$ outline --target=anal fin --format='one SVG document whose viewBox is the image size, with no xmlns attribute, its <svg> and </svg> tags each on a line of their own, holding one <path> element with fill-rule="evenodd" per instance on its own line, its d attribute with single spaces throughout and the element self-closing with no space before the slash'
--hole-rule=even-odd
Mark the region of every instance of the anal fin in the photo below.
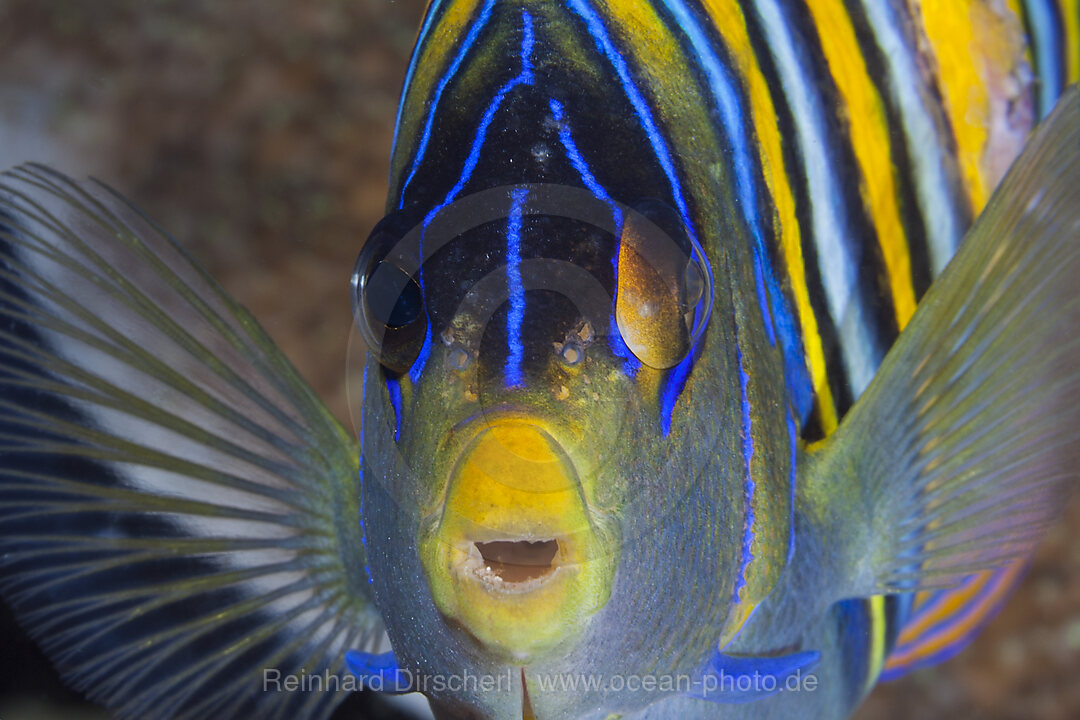
<svg viewBox="0 0 1080 720">
<path fill-rule="evenodd" d="M 924 591 L 916 594 L 910 611 L 901 629 L 895 645 L 886 660 L 880 678 L 886 681 L 898 678 L 914 670 L 945 661 L 964 649 L 997 613 L 1023 578 L 1028 565 L 1027 560 L 1020 560 L 999 569 L 973 574 L 953 588 Z"/>
</svg>

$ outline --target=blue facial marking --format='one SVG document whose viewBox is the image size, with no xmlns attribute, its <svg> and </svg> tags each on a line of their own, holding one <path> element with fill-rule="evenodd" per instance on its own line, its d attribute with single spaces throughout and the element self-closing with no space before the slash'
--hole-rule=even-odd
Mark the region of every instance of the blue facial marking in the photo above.
<svg viewBox="0 0 1080 720">
<path fill-rule="evenodd" d="M 424 341 L 419 354 L 409 370 L 409 376 L 410 380 L 414 385 L 417 384 L 422 374 L 430 355 L 432 347 L 432 332 L 430 322 L 427 327 Z"/>
<path fill-rule="evenodd" d="M 621 229 L 623 220 L 621 209 L 591 171 L 575 142 L 561 102 L 551 97 L 549 104 L 554 119 L 559 125 L 559 138 L 569 161 L 585 186 L 593 195 L 610 206 L 614 225 L 617 235 Z M 626 345 L 618 329 L 613 315 L 609 318 L 608 339 L 609 348 L 614 355 L 624 359 L 624 372 L 632 378 L 640 367 L 640 362 Z M 616 288 L 618 281 L 618 248 L 612 258 Z"/>
<path fill-rule="evenodd" d="M 495 115 L 510 92 L 518 86 L 533 84 L 534 76 L 531 60 L 534 38 L 531 15 L 523 11 L 523 39 L 520 53 L 522 66 L 521 71 L 498 90 L 482 116 L 463 168 L 458 180 L 441 203 L 435 207 L 425 216 L 423 223 L 425 229 L 438 213 L 457 198 L 470 178 L 479 161 L 480 154 L 486 140 L 486 136 Z"/>
<path fill-rule="evenodd" d="M 751 407 L 748 396 L 749 375 L 744 370 L 742 353 L 736 340 L 736 356 L 740 381 L 743 443 L 745 517 L 742 544 L 742 557 L 734 588 L 733 601 L 738 603 L 740 591 L 746 586 L 745 571 L 754 558 L 751 552 L 754 535 L 755 515 L 753 505 L 755 487 L 751 472 L 751 463 L 754 449 L 752 434 Z"/>
<path fill-rule="evenodd" d="M 673 410 L 678 399 L 681 394 L 696 359 L 697 352 L 700 347 L 700 344 L 694 348 L 690 354 L 671 370 L 663 385 L 660 408 L 660 420 L 662 432 L 665 437 L 670 434 Z"/>
<path fill-rule="evenodd" d="M 386 382 L 390 401 L 395 414 L 395 430 L 394 439 L 396 443 L 399 440 L 402 426 L 402 401 L 400 385 L 397 380 L 387 377 Z"/>
<path fill-rule="evenodd" d="M 789 503 L 789 546 L 787 558 L 788 564 L 792 561 L 795 550 L 795 501 L 797 470 L 797 445 L 798 435 L 796 423 L 790 407 L 786 414 L 790 448 Z"/>
<path fill-rule="evenodd" d="M 506 270 L 510 304 L 507 320 L 507 330 L 508 356 L 505 369 L 505 380 L 507 387 L 521 387 L 523 383 L 522 363 L 523 359 L 523 348 L 521 338 L 521 329 L 525 307 L 525 298 L 520 269 L 521 255 L 522 206 L 527 198 L 528 190 L 518 188 L 512 191 L 512 205 L 508 221 L 506 263 Z"/>
<path fill-rule="evenodd" d="M 398 208 L 403 208 L 405 192 L 417 172 L 425 154 L 429 142 L 436 113 L 442 94 L 457 72 L 464 59 L 474 44 L 477 38 L 490 19 L 494 5 L 494 0 L 487 0 L 478 18 L 471 26 L 458 52 L 437 85 L 432 95 L 424 126 L 411 168 L 402 186 Z M 395 145 L 396 143 L 396 126 L 395 128 Z M 429 18 L 435 13 L 429 13 Z M 409 78 L 405 80 L 407 86 Z"/>
</svg>

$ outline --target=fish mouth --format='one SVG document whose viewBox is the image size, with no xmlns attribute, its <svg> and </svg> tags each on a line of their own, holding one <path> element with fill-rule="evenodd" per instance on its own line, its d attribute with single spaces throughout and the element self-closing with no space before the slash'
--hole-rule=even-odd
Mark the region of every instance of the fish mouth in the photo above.
<svg viewBox="0 0 1080 720">
<path fill-rule="evenodd" d="M 465 570 L 472 573 L 478 580 L 487 584 L 493 592 L 522 593 L 537 589 L 553 578 L 560 569 L 557 560 L 560 548 L 558 538 L 543 540 L 500 540 L 485 542 L 475 542 L 467 560 Z"/>
<path fill-rule="evenodd" d="M 461 448 L 449 476 L 443 504 L 422 528 L 419 545 L 421 559 L 435 603 L 442 614 L 464 628 L 483 645 L 518 662 L 533 657 L 575 636 L 584 622 L 604 604 L 609 596 L 615 558 L 606 534 L 598 530 L 588 506 L 585 489 L 568 454 L 538 420 L 509 414 L 484 417 Z"/>
</svg>

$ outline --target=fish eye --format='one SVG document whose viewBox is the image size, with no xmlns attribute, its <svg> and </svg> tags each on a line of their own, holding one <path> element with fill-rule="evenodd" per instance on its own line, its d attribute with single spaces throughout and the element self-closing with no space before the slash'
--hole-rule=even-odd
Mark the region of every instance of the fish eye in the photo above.
<svg viewBox="0 0 1080 720">
<path fill-rule="evenodd" d="M 428 329 L 428 319 L 421 285 L 414 275 L 406 270 L 408 255 L 404 246 L 403 218 L 397 214 L 386 217 L 372 232 L 360 252 L 351 278 L 352 300 L 354 319 L 370 350 L 385 369 L 396 375 L 404 374 L 413 364 L 421 351 Z"/>
<path fill-rule="evenodd" d="M 626 345 L 643 364 L 658 369 L 673 368 L 688 355 L 703 334 L 711 308 L 712 292 L 711 271 L 701 246 L 690 235 L 676 210 L 660 200 L 646 199 L 632 205 L 624 219 L 619 241 L 616 298 L 616 323 Z"/>
<path fill-rule="evenodd" d="M 404 271 L 389 262 L 379 262 L 365 283 L 364 298 L 368 311 L 378 323 L 395 330 L 410 325 L 415 322 L 424 311 L 422 293 L 418 283 Z"/>
</svg>

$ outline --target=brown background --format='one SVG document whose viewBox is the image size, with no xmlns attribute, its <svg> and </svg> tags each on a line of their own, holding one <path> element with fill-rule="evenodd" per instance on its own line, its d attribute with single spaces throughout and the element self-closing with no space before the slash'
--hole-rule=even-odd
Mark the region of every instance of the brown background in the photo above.
<svg viewBox="0 0 1080 720">
<path fill-rule="evenodd" d="M 350 323 L 346 283 L 359 246 L 382 212 L 396 99 L 422 8 L 420 0 L 185 2 L 0 0 L 0 167 L 37 159 L 75 175 L 94 174 L 133 199 L 195 254 L 233 295 L 250 308 L 340 418 L 348 421 L 345 362 Z M 1049 535 L 1022 589 L 985 633 L 956 660 L 878 688 L 860 711 L 859 718 L 970 718 L 1063 719 L 1080 717 L 1080 537 L 1072 529 L 1080 519 L 1080 503 L 1072 502 L 1066 520 Z M 4 617 L 4 641 L 0 656 L 0 718 L 71 717 L 80 699 L 58 685 L 47 664 Z"/>
</svg>

